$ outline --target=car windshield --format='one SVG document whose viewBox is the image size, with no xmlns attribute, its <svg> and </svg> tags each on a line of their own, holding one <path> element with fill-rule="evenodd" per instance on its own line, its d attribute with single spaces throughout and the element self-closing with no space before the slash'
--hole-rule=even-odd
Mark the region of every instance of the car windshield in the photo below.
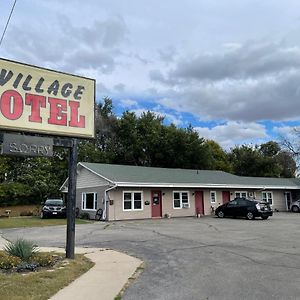
<svg viewBox="0 0 300 300">
<path fill-rule="evenodd" d="M 48 199 L 47 201 L 46 199 L 45 205 L 56 206 L 62 206 L 63 204 L 63 200 L 61 199 Z"/>
</svg>

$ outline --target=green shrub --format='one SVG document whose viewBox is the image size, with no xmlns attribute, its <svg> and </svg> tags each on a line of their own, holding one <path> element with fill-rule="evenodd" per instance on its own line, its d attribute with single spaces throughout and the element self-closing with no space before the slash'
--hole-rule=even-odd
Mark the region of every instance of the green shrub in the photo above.
<svg viewBox="0 0 300 300">
<path fill-rule="evenodd" d="M 90 217 L 89 213 L 85 212 L 84 213 L 80 213 L 80 214 L 79 218 L 82 219 L 89 220 L 90 218 Z"/>
<path fill-rule="evenodd" d="M 30 271 L 33 272 L 37 270 L 38 266 L 37 264 L 29 263 L 22 263 L 18 265 L 16 269 L 17 269 L 17 272 L 26 272 Z"/>
<path fill-rule="evenodd" d="M 38 247 L 31 242 L 23 239 L 19 239 L 14 242 L 10 242 L 4 247 L 4 251 L 9 255 L 18 257 L 23 261 L 27 261 L 32 255 L 38 251 Z"/>
<path fill-rule="evenodd" d="M 11 256 L 4 252 L 0 252 L 0 269 L 3 269 L 8 270 L 16 267 L 21 263 L 21 259 L 19 257 Z"/>
<path fill-rule="evenodd" d="M 54 265 L 56 261 L 55 256 L 52 255 L 48 253 L 36 253 L 32 255 L 29 260 L 30 263 L 36 264 L 39 266 L 43 267 L 52 266 Z"/>
</svg>

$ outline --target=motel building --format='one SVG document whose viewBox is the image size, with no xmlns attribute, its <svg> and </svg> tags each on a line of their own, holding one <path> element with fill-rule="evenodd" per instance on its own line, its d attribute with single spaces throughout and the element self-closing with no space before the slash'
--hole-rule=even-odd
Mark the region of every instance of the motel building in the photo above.
<svg viewBox="0 0 300 300">
<path fill-rule="evenodd" d="M 97 210 L 102 208 L 103 212 L 102 219 L 107 221 L 172 217 L 206 216 L 214 214 L 214 210 L 220 205 L 238 197 L 249 197 L 269 201 L 274 211 L 289 211 L 290 203 L 300 195 L 300 179 L 294 178 L 269 178 L 236 176 L 222 171 L 157 168 L 122 165 L 117 165 L 79 162 L 77 168 L 76 209 L 81 213 L 88 213 L 91 219 L 95 217 Z M 68 178 L 60 188 L 63 193 L 68 193 Z"/>
</svg>

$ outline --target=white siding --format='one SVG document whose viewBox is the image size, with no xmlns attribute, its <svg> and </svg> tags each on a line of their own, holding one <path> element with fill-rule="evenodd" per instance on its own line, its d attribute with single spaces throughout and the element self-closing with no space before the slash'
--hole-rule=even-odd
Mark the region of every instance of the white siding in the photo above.
<svg viewBox="0 0 300 300">
<path fill-rule="evenodd" d="M 80 168 L 79 170 L 78 168 L 77 183 L 77 187 L 78 189 L 83 188 L 95 187 L 104 186 L 108 186 L 109 182 L 100 177 L 95 174 L 84 168 Z"/>
</svg>

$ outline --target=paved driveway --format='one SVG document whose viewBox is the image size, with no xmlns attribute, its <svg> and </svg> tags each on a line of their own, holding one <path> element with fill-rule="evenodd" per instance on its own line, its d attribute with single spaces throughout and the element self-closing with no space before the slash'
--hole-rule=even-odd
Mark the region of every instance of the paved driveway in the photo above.
<svg viewBox="0 0 300 300">
<path fill-rule="evenodd" d="M 274 217 L 264 221 L 259 219 L 252 221 L 241 219 L 221 219 L 206 217 L 200 219 L 190 218 L 131 221 L 77 225 L 76 232 L 76 245 L 91 247 L 105 247 L 123 251 L 145 260 L 145 269 L 141 276 L 126 290 L 123 299 L 134 300 L 178 299 L 182 300 L 189 299 L 201 300 L 208 299 L 236 300 L 247 299 L 300 299 L 300 214 L 284 213 L 276 213 Z M 36 241 L 39 246 L 65 246 L 65 227 L 61 226 L 29 229 L 14 229 L 2 230 L 2 234 L 9 239 L 24 237 Z"/>
</svg>

